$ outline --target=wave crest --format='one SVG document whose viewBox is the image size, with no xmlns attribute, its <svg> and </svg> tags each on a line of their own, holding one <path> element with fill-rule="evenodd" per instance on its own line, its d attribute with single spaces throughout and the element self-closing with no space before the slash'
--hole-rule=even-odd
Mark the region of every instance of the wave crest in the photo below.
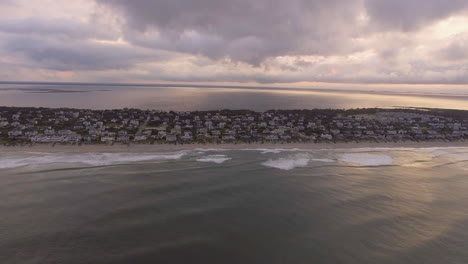
<svg viewBox="0 0 468 264">
<path fill-rule="evenodd" d="M 37 166 L 55 164 L 82 164 L 90 166 L 104 166 L 108 165 L 129 163 L 162 160 L 177 160 L 186 155 L 186 152 L 179 152 L 175 153 L 158 154 L 124 153 L 95 153 L 73 154 L 64 154 L 36 156 L 0 158 L 0 169 L 7 169 L 28 166 Z"/>
<path fill-rule="evenodd" d="M 377 166 L 392 165 L 393 163 L 393 159 L 391 156 L 383 154 L 379 154 L 359 153 L 348 153 L 344 154 L 338 155 L 339 160 L 348 163 L 364 166 Z"/>
<path fill-rule="evenodd" d="M 207 156 L 196 159 L 196 161 L 201 162 L 210 162 L 218 164 L 224 163 L 224 162 L 233 159 L 231 158 L 230 158 L 225 155 L 210 155 L 208 156 Z"/>
</svg>

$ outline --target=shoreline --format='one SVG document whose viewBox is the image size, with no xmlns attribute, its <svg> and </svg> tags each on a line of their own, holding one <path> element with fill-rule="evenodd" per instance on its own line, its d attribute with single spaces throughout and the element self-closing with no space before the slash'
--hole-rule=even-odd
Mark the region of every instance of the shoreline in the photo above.
<svg viewBox="0 0 468 264">
<path fill-rule="evenodd" d="M 126 145 L 122 144 L 106 145 L 97 144 L 83 145 L 67 145 L 39 144 L 19 146 L 0 146 L 0 151 L 4 153 L 21 152 L 38 152 L 61 153 L 87 153 L 91 152 L 96 153 L 136 153 L 141 152 L 152 153 L 187 151 L 200 149 L 209 150 L 244 150 L 267 149 L 298 149 L 302 150 L 341 149 L 380 148 L 437 148 L 468 147 L 468 141 L 440 142 L 427 142 L 360 142 L 338 143 L 256 143 L 249 144 L 245 143 L 231 144 L 227 143 L 221 144 L 179 144 L 175 145 L 169 144 L 136 144 Z"/>
</svg>

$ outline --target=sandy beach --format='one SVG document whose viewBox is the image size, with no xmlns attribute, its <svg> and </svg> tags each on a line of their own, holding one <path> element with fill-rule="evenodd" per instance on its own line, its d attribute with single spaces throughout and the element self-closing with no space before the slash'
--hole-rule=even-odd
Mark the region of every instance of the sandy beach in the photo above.
<svg viewBox="0 0 468 264">
<path fill-rule="evenodd" d="M 384 142 L 380 143 L 374 142 L 364 142 L 332 143 L 267 143 L 263 144 L 257 143 L 248 144 L 244 143 L 234 144 L 156 144 L 135 144 L 125 145 L 121 144 L 107 145 L 92 144 L 88 145 L 65 145 L 39 144 L 8 147 L 4 146 L 0 146 L 0 152 L 39 152 L 58 153 L 62 152 L 67 153 L 86 153 L 90 152 L 115 153 L 123 152 L 130 153 L 152 153 L 171 152 L 187 150 L 204 149 L 221 149 L 232 150 L 255 149 L 339 149 L 362 148 L 423 148 L 446 147 L 468 147 L 468 141 L 442 142 L 409 142 Z"/>
</svg>

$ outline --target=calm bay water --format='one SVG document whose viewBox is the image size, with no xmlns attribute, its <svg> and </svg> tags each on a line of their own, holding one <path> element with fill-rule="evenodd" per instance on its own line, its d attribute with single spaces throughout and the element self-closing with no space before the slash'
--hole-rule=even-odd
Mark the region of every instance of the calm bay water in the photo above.
<svg viewBox="0 0 468 264">
<path fill-rule="evenodd" d="M 0 154 L 0 263 L 323 263 L 435 263 L 466 263 L 468 256 L 468 148 L 406 149 L 290 150 L 189 151 L 170 153 L 85 153 L 5 152 Z"/>
<path fill-rule="evenodd" d="M 284 89 L 269 89 L 251 88 L 247 89 L 233 88 L 212 88 L 204 87 L 200 88 L 156 87 L 133 87 L 78 85 L 66 86 L 28 85 L 11 85 L 2 84 L 0 88 L 0 106 L 62 107 L 100 109 L 133 108 L 164 110 L 181 110 L 185 111 L 196 110 L 245 109 L 260 111 L 275 109 L 345 108 L 388 107 L 418 107 L 464 109 L 468 109 L 468 89 L 426 89 L 424 93 L 417 90 L 394 89 L 393 91 L 386 91 L 326 90 Z"/>
</svg>

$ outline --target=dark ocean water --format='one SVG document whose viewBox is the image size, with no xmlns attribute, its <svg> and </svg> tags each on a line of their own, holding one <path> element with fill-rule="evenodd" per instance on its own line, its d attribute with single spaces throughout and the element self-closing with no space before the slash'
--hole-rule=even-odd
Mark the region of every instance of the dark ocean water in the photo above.
<svg viewBox="0 0 468 264">
<path fill-rule="evenodd" d="M 172 153 L 84 153 L 80 154 L 60 153 L 15 152 L 0 154 L 0 263 L 274 263 L 422 263 L 468 263 L 468 148 L 407 149 L 294 150 L 192 151 Z"/>
<path fill-rule="evenodd" d="M 275 109 L 350 108 L 393 107 L 422 107 L 437 108 L 468 109 L 468 88 L 456 88 L 435 89 L 428 87 L 423 90 L 417 89 L 392 88 L 388 91 L 368 89 L 327 90 L 252 88 L 245 89 L 235 88 L 189 87 L 136 87 L 128 86 L 58 85 L 26 85 L 0 84 L 0 106 L 55 107 L 83 108 L 100 109 L 130 108 L 189 111 L 196 110 L 245 109 L 260 111 Z"/>
</svg>

